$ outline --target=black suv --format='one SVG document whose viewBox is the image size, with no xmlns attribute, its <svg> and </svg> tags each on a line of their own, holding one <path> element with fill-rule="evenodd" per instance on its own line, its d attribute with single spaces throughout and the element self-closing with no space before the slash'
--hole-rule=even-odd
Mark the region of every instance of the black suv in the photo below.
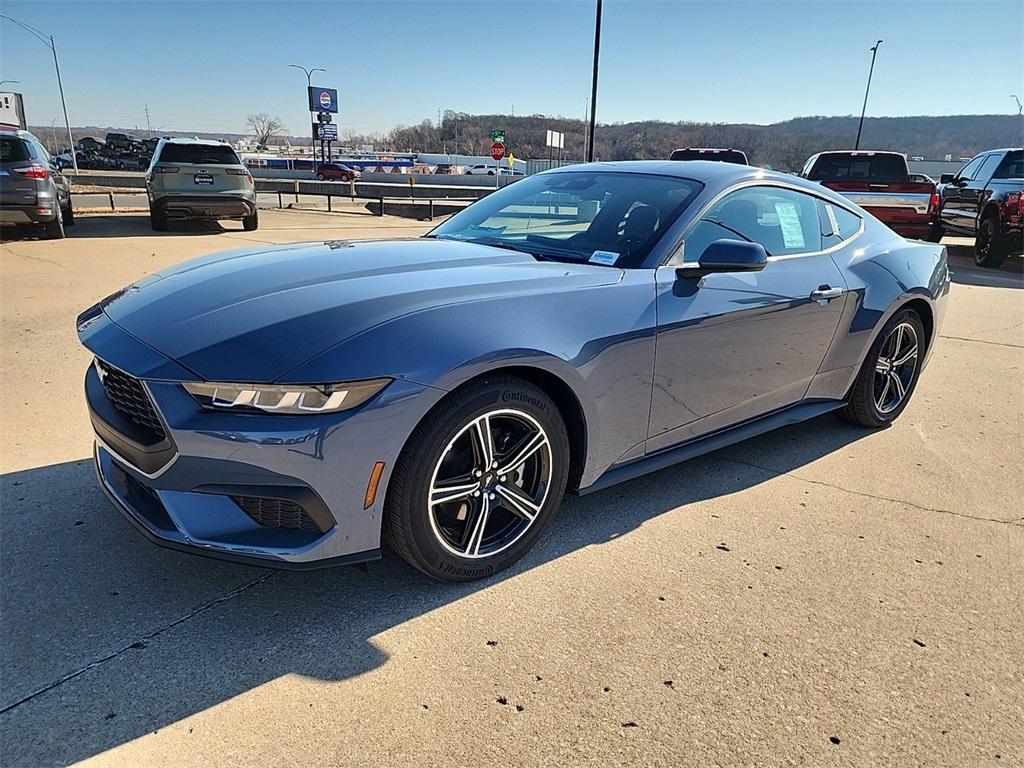
<svg viewBox="0 0 1024 768">
<path fill-rule="evenodd" d="M 975 236 L 975 259 L 978 266 L 999 267 L 1008 256 L 1022 254 L 1022 217 L 1024 213 L 1024 148 L 1007 148 L 984 152 L 976 156 L 955 174 L 943 174 L 941 178 L 939 223 L 944 234 Z"/>
<path fill-rule="evenodd" d="M 64 227 L 75 223 L 69 186 L 56 160 L 52 158 L 34 135 L 26 131 L 2 130 L 0 134 L 0 224 L 40 224 L 47 238 L 55 239 L 64 237 Z"/>
</svg>

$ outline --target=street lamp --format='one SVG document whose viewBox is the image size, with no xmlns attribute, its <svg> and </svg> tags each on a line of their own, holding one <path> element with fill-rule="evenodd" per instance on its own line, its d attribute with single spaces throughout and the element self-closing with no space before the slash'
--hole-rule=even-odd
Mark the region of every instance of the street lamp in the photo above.
<svg viewBox="0 0 1024 768">
<path fill-rule="evenodd" d="M 327 70 L 323 68 L 314 68 L 308 69 L 304 66 L 293 64 L 289 64 L 288 67 L 297 68 L 301 70 L 306 74 L 307 80 L 307 103 L 309 98 L 309 90 L 311 87 L 311 77 L 312 73 L 317 71 L 326 72 Z M 314 172 L 316 168 L 315 147 L 317 138 L 316 134 L 314 131 L 311 141 L 311 153 L 313 160 Z M 310 110 L 310 114 L 312 114 L 312 110 Z"/>
<path fill-rule="evenodd" d="M 602 12 L 602 0 L 596 0 L 594 47 L 592 86 L 590 105 L 590 121 L 586 152 L 586 161 L 591 163 L 594 159 L 594 149 L 598 80 L 598 74 Z"/>
<path fill-rule="evenodd" d="M 56 50 L 52 35 L 47 35 L 33 26 L 5 14 L 0 14 L 0 18 L 6 19 L 18 25 L 34 36 L 50 49 L 53 55 L 56 73 L 67 133 L 69 140 L 71 155 L 75 173 L 79 172 L 76 156 L 74 150 L 74 143 L 70 127 Z"/>
<path fill-rule="evenodd" d="M 878 49 L 883 40 L 878 40 L 875 45 L 871 48 L 872 56 L 862 110 L 855 145 L 855 151 L 859 146 L 868 97 L 873 72 L 873 68 Z"/>
<path fill-rule="evenodd" d="M 1018 116 L 1020 117 L 1024 111 L 1024 106 L 1018 96 L 1012 93 L 1011 96 L 1015 101 L 1017 105 L 1018 109 Z"/>
</svg>

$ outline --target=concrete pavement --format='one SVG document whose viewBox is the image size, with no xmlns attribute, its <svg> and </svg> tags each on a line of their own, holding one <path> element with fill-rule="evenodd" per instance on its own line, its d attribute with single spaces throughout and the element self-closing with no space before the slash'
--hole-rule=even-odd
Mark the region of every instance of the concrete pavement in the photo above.
<svg viewBox="0 0 1024 768">
<path fill-rule="evenodd" d="M 90 357 L 73 334 L 77 312 L 142 275 L 194 255 L 263 242 L 416 235 L 430 225 L 403 219 L 264 210 L 258 232 L 196 225 L 153 234 L 145 216 L 82 217 L 65 242 L 37 241 L 3 230 L 0 366 L 6 389 L 0 462 L 0 645 L 3 655 L 0 701 L 0 765 L 31 766 L 87 761 L 99 765 L 596 765 L 1004 766 L 1024 763 L 1024 482 L 1024 280 L 1019 259 L 996 271 L 974 268 L 967 249 L 952 247 L 954 284 L 942 336 L 910 406 L 892 429 L 870 433 L 827 416 L 581 499 L 568 499 L 535 551 L 508 573 L 470 586 L 438 586 L 389 555 L 364 574 L 351 568 L 296 574 L 236 566 L 156 549 L 119 517 L 97 488 L 90 464 L 91 437 L 80 382 Z"/>
</svg>

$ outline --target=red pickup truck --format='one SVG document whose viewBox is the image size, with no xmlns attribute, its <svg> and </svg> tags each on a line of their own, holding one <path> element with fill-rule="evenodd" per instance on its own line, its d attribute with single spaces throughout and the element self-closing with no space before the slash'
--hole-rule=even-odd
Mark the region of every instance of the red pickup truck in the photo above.
<svg viewBox="0 0 1024 768">
<path fill-rule="evenodd" d="M 869 212 L 893 230 L 904 237 L 939 242 L 943 233 L 938 221 L 939 195 L 935 183 L 911 181 L 905 156 L 894 151 L 831 151 L 815 154 L 806 161 L 800 175 L 838 192 Z"/>
</svg>

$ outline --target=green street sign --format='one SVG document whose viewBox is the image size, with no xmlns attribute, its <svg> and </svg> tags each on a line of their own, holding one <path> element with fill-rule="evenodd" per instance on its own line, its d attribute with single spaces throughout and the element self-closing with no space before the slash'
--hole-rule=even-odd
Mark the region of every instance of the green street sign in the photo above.
<svg viewBox="0 0 1024 768">
<path fill-rule="evenodd" d="M 501 129 L 497 129 L 490 132 L 490 137 L 493 142 L 505 143 L 505 131 Z"/>
</svg>

